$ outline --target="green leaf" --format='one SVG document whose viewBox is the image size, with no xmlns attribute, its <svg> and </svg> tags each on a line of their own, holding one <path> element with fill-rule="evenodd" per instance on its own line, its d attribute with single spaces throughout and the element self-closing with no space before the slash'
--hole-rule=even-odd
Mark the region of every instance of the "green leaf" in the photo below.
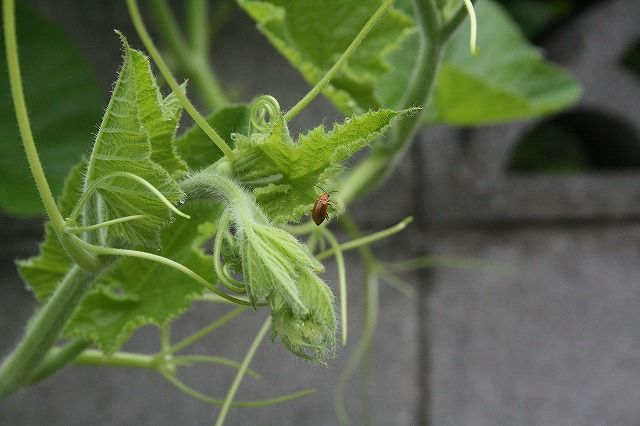
<svg viewBox="0 0 640 426">
<path fill-rule="evenodd" d="M 320 3 L 291 0 L 252 1 L 239 0 L 240 4 L 257 23 L 259 28 L 279 51 L 303 76 L 309 83 L 315 84 L 336 61 L 352 41 L 380 4 L 380 0 L 326 0 Z M 377 107 L 378 103 L 374 95 L 374 82 L 388 71 L 388 65 L 384 59 L 385 55 L 398 48 L 400 42 L 412 27 L 412 21 L 406 14 L 394 9 L 389 9 L 351 57 L 338 75 L 323 91 L 341 111 L 350 112 Z"/>
<path fill-rule="evenodd" d="M 467 20 L 453 37 L 446 49 L 432 100 L 425 112 L 425 119 L 432 122 L 460 125 L 487 124 L 538 116 L 563 109 L 577 100 L 580 95 L 579 85 L 567 72 L 543 59 L 537 50 L 530 46 L 510 17 L 494 1 L 486 0 L 478 3 L 477 10 L 479 27 L 478 40 L 479 52 L 475 57 L 470 54 L 468 45 L 469 25 Z M 419 45 L 417 33 L 404 40 L 403 47 L 390 55 L 388 59 L 393 65 L 392 71 L 380 80 L 376 90 L 383 104 L 398 107 L 405 87 L 404 83 L 410 79 Z"/>
<path fill-rule="evenodd" d="M 190 168 L 195 170 L 204 168 L 214 163 L 223 156 L 222 152 L 196 124 L 175 140 L 180 155 L 188 164 Z M 224 141 L 231 142 L 233 139 L 232 134 L 236 133 L 247 134 L 249 126 L 249 108 L 243 104 L 222 107 L 205 119 L 218 133 Z"/>
<path fill-rule="evenodd" d="M 579 85 L 567 72 L 543 59 L 537 50 L 529 45 L 514 22 L 494 1 L 484 0 L 477 3 L 479 55 L 473 57 L 469 51 L 469 25 L 467 19 L 446 47 L 431 103 L 424 112 L 426 121 L 459 125 L 470 125 L 500 122 L 538 116 L 561 110 L 576 101 L 580 95 Z M 253 1 L 241 0 L 241 5 L 258 24 L 259 28 L 279 51 L 312 84 L 317 82 L 343 51 L 378 5 L 378 1 L 340 0 L 322 2 L 322 6 L 293 0 Z M 414 12 L 407 1 L 399 1 L 397 10 L 392 10 L 358 49 L 345 68 L 323 93 L 340 109 L 350 111 L 384 107 L 393 109 L 404 108 L 401 104 L 419 52 L 419 38 L 413 20 L 407 15 Z M 463 3 L 456 0 L 437 0 L 444 19 L 450 18 Z"/>
<path fill-rule="evenodd" d="M 254 195 L 269 217 L 277 223 L 299 221 L 302 215 L 309 213 L 317 196 L 316 186 L 325 185 L 329 178 L 342 168 L 342 162 L 367 145 L 388 127 L 392 119 L 404 113 L 383 109 L 347 118 L 342 124 L 336 124 L 331 131 L 326 132 L 324 126 L 320 126 L 299 137 L 297 143 L 292 141 L 285 120 L 280 116 L 275 117 L 264 132 L 245 137 L 238 136 L 236 141 L 240 160 L 234 166 L 237 178 L 242 182 L 254 188 Z"/>
<path fill-rule="evenodd" d="M 45 240 L 39 247 L 40 254 L 29 259 L 16 261 L 21 276 L 34 293 L 38 301 L 42 302 L 48 299 L 64 276 L 71 267 L 73 263 L 60 243 L 50 222 L 45 225 Z M 73 167 L 65 182 L 61 197 L 58 203 L 61 213 L 65 216 L 69 214 L 73 208 L 82 186 L 83 173 L 86 167 L 86 160 Z"/>
<path fill-rule="evenodd" d="M 136 98 L 139 118 L 142 126 L 146 129 L 151 146 L 151 159 L 162 167 L 174 177 L 178 178 L 186 174 L 187 164 L 178 156 L 174 142 L 175 134 L 180 116 L 182 111 L 182 107 L 176 95 L 172 93 L 163 99 L 151 70 L 148 59 L 138 52 L 132 50 L 131 58 L 134 63 L 134 68 L 140 71 L 136 73 Z"/>
<path fill-rule="evenodd" d="M 203 287 L 180 272 L 161 264 L 134 258 L 125 258 L 120 260 L 104 276 L 100 277 L 95 290 L 88 294 L 72 318 L 66 330 L 66 335 L 93 339 L 106 354 L 116 351 L 136 329 L 146 324 L 162 324 L 183 312 L 190 307 L 193 299 L 203 293 Z M 220 215 L 219 205 L 210 203 L 204 204 L 185 205 L 184 210 L 191 216 L 190 220 L 175 221 L 161 232 L 162 251 L 154 253 L 181 263 L 212 283 L 217 281 L 212 266 L 213 262 L 211 256 L 205 254 L 202 248 L 215 233 L 216 227 L 212 222 Z"/>
<path fill-rule="evenodd" d="M 579 85 L 567 72 L 543 59 L 537 50 L 529 46 L 521 32 L 503 9 L 494 2 L 488 0 L 479 2 L 477 9 L 479 26 L 478 43 L 480 50 L 477 56 L 470 55 L 468 45 L 468 21 L 463 25 L 447 47 L 432 101 L 425 112 L 428 120 L 451 124 L 466 125 L 494 123 L 538 116 L 561 110 L 575 102 L 581 94 Z"/>
<path fill-rule="evenodd" d="M 100 233 L 101 240 L 92 240 L 101 244 L 116 245 L 120 244 L 158 247 L 160 243 L 159 231 L 170 219 L 170 210 L 145 185 L 122 174 L 132 174 L 147 181 L 175 205 L 182 197 L 182 191 L 166 169 L 152 160 L 152 156 L 171 166 L 173 173 L 181 173 L 183 169 L 171 146 L 171 140 L 175 126 L 179 112 L 170 98 L 163 103 L 153 79 L 147 58 L 140 52 L 129 48 L 123 36 L 124 50 L 124 61 L 110 101 L 99 129 L 87 169 L 85 190 L 97 187 L 97 194 L 93 195 L 85 210 L 85 221 L 90 224 L 131 215 L 145 215 L 144 219 L 113 225 L 106 230 L 106 238 Z M 152 148 L 151 140 L 155 137 L 154 145 L 164 146 L 164 149 Z"/>
<path fill-rule="evenodd" d="M 203 287 L 176 270 L 153 262 L 131 258 L 124 258 L 112 265 L 106 274 L 99 277 L 90 285 L 93 289 L 83 300 L 66 329 L 66 335 L 93 339 L 104 351 L 113 352 L 122 345 L 135 329 L 149 323 L 160 324 L 186 310 L 191 304 L 194 297 L 202 294 Z M 185 205 L 184 210 L 191 215 L 191 220 L 180 220 L 163 229 L 161 234 L 162 250 L 155 253 L 183 264 L 212 283 L 216 282 L 211 256 L 205 255 L 202 248 L 215 233 L 215 227 L 212 223 L 220 213 L 218 204 L 199 203 L 192 205 Z M 17 262 L 20 274 L 40 302 L 44 303 L 73 264 L 58 241 L 51 225 L 47 223 L 45 241 L 40 246 L 40 254 L 35 257 Z M 75 166 L 66 183 L 59 205 L 64 215 L 71 211 L 82 185 L 82 178 L 86 162 Z"/>
<path fill-rule="evenodd" d="M 87 63 L 69 37 L 57 26 L 35 13 L 22 2 L 18 2 L 16 14 L 19 51 L 26 101 L 36 144 L 50 185 L 55 194 L 60 194 L 65 177 L 71 168 L 88 149 L 101 108 L 103 97 L 94 76 Z M 0 133 L 2 141 L 2 154 L 0 158 L 0 209 L 11 214 L 22 215 L 38 215 L 44 212 L 32 178 L 21 143 L 10 93 L 7 71 L 6 57 L 3 53 L 0 57 Z M 4 46 L 3 34 L 0 34 L 0 46 Z"/>
</svg>

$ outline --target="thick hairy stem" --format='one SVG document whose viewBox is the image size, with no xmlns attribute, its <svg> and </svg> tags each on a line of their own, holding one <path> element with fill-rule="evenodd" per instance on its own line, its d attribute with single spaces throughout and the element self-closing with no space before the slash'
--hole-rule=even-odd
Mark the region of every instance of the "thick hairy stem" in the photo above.
<svg viewBox="0 0 640 426">
<path fill-rule="evenodd" d="M 56 347 L 50 350 L 40 364 L 29 378 L 27 384 L 31 385 L 43 380 L 51 375 L 63 367 L 71 363 L 87 348 L 91 345 L 90 341 L 82 339 L 75 339 L 61 347 Z"/>
<path fill-rule="evenodd" d="M 403 108 L 427 105 L 432 92 L 438 72 L 444 45 L 453 30 L 447 26 L 443 26 L 440 20 L 440 13 L 435 0 L 414 0 L 413 4 L 421 40 L 421 46 L 411 80 L 407 88 L 402 104 Z M 379 144 L 368 158 L 356 166 L 348 175 L 340 189 L 343 199 L 348 202 L 378 187 L 389 175 L 395 168 L 406 152 L 421 124 L 421 114 L 415 114 L 399 121 L 394 129 L 391 140 L 387 142 Z M 456 26 L 460 23 L 456 18 Z"/>
<path fill-rule="evenodd" d="M 88 289 L 94 275 L 77 266 L 73 266 L 69 271 L 45 305 L 39 310 L 29 324 L 23 338 L 0 366 L 0 398 L 5 397 L 16 391 L 19 387 L 27 382 L 34 371 L 53 346 L 63 328 Z"/>
<path fill-rule="evenodd" d="M 3 0 L 3 21 L 8 73 L 13 101 L 20 133 L 27 159 L 38 191 L 49 219 L 59 240 L 70 257 L 79 265 L 88 271 L 96 271 L 100 266 L 96 258 L 68 239 L 64 231 L 65 222 L 57 206 L 50 189 L 40 160 L 31 129 L 23 91 L 17 46 L 17 41 L 15 19 L 15 5 L 13 0 Z"/>
</svg>

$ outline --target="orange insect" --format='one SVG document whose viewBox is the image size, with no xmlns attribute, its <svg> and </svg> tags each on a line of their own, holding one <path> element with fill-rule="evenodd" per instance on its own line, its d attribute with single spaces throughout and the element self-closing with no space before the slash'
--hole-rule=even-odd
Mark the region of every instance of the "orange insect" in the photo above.
<svg viewBox="0 0 640 426">
<path fill-rule="evenodd" d="M 313 207 L 311 212 L 313 221 L 319 226 L 324 220 L 329 218 L 328 209 L 331 205 L 330 201 L 330 193 L 326 191 L 320 187 L 317 187 L 323 191 L 323 193 L 316 200 Z"/>
</svg>

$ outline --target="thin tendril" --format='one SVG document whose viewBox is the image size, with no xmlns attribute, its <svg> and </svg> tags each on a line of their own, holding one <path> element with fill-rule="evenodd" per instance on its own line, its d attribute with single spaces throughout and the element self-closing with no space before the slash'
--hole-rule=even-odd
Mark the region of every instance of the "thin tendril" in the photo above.
<svg viewBox="0 0 640 426">
<path fill-rule="evenodd" d="M 215 321 L 185 338 L 163 351 L 167 353 L 173 353 L 178 352 L 193 344 L 207 335 L 211 333 L 237 316 L 246 309 L 242 307 L 238 307 L 224 316 Z"/>
<path fill-rule="evenodd" d="M 477 42 L 477 22 L 475 10 L 473 4 L 470 0 L 463 0 L 469 16 L 470 24 L 470 51 L 472 55 L 476 55 L 478 53 Z"/>
<path fill-rule="evenodd" d="M 412 222 L 413 218 L 408 216 L 395 226 L 386 229 L 375 233 L 340 244 L 340 248 L 343 252 L 349 250 L 373 243 L 374 242 L 386 238 L 399 232 L 405 229 L 408 224 Z M 334 254 L 335 252 L 335 248 L 331 248 L 316 255 L 317 260 L 322 260 Z"/>
<path fill-rule="evenodd" d="M 390 6 L 393 4 L 393 0 L 385 0 L 369 19 L 362 28 L 338 60 L 312 89 L 297 103 L 285 114 L 286 121 L 289 122 L 311 102 L 339 71 L 342 66 L 349 58 Z"/>
<path fill-rule="evenodd" d="M 187 267 L 173 260 L 157 255 L 151 253 L 133 250 L 108 247 L 104 247 L 88 244 L 78 239 L 87 249 L 97 254 L 133 257 L 153 261 L 165 265 L 183 273 L 214 293 L 232 302 L 245 306 L 253 306 L 250 302 L 246 300 L 237 298 L 227 294 L 222 291 L 202 277 Z"/>
<path fill-rule="evenodd" d="M 70 227 L 66 227 L 65 230 L 66 232 L 75 233 L 82 233 L 91 231 L 121 223 L 142 219 L 146 218 L 146 215 L 131 215 L 95 224 L 87 226 Z"/>
<path fill-rule="evenodd" d="M 183 356 L 177 356 L 173 358 L 174 365 L 188 367 L 196 363 L 205 363 L 216 364 L 235 368 L 236 370 L 240 368 L 241 364 L 234 360 L 228 358 L 210 355 L 187 355 Z M 260 380 L 262 376 L 253 370 L 247 369 L 247 374 L 256 380 Z"/>
<path fill-rule="evenodd" d="M 231 403 L 231 406 L 236 407 L 261 407 L 273 405 L 289 401 L 315 393 L 315 389 L 306 389 L 304 390 L 269 399 L 254 401 L 235 401 Z M 223 404 L 224 400 L 212 398 L 190 387 L 176 377 L 168 374 L 163 374 L 163 377 L 173 385 L 188 395 L 207 403 L 219 406 Z"/>
<path fill-rule="evenodd" d="M 145 47 L 156 64 L 161 73 L 185 109 L 197 124 L 224 154 L 228 158 L 233 158 L 233 151 L 214 129 L 212 128 L 206 120 L 196 109 L 186 96 L 173 76 L 161 55 L 152 40 L 147 31 L 141 16 L 136 0 L 127 0 L 127 4 L 132 21 L 137 32 Z"/>
<path fill-rule="evenodd" d="M 250 124 L 255 130 L 260 131 L 266 127 L 271 119 L 281 114 L 280 106 L 277 100 L 273 96 L 267 95 L 261 95 L 252 102 L 250 113 Z"/>
<path fill-rule="evenodd" d="M 190 216 L 180 211 L 154 186 L 150 182 L 139 176 L 129 172 L 113 172 L 97 180 L 90 185 L 78 200 L 67 220 L 76 220 L 84 205 L 102 183 L 108 180 L 119 177 L 135 180 L 147 188 L 164 204 L 171 210 L 183 218 L 190 219 Z"/>
<path fill-rule="evenodd" d="M 347 311 L 347 294 L 346 271 L 344 257 L 340 245 L 332 232 L 327 227 L 324 231 L 326 237 L 333 249 L 335 255 L 338 272 L 338 276 L 340 293 L 341 318 L 342 332 L 341 334 L 342 338 L 342 344 L 344 347 L 347 343 L 347 322 L 348 318 Z"/>
<path fill-rule="evenodd" d="M 225 267 L 228 265 L 222 265 L 222 245 L 224 241 L 230 221 L 230 214 L 225 210 L 220 217 L 218 223 L 218 229 L 214 243 L 213 262 L 215 271 L 218 278 L 223 285 L 230 290 L 241 294 L 246 293 L 246 289 L 245 285 L 232 277 L 231 277 Z"/>
<path fill-rule="evenodd" d="M 249 349 L 246 354 L 241 366 L 238 371 L 226 396 L 220 412 L 216 421 L 216 426 L 222 426 L 231 405 L 244 375 L 260 344 L 270 328 L 271 323 L 271 319 L 269 316 L 265 321 L 252 342 Z"/>
</svg>

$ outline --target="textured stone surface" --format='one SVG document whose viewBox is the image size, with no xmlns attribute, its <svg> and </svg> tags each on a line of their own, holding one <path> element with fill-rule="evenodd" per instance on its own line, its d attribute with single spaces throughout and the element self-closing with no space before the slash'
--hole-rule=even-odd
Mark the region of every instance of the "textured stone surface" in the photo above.
<svg viewBox="0 0 640 426">
<path fill-rule="evenodd" d="M 636 425 L 640 423 L 640 409 L 637 403 L 640 396 L 640 332 L 638 328 L 640 297 L 638 260 L 640 256 L 640 226 L 627 227 L 581 228 L 571 230 L 555 228 L 499 232 L 450 233 L 435 239 L 433 252 L 472 256 L 504 264 L 511 271 L 507 275 L 468 270 L 435 270 L 434 275 L 435 290 L 427 305 L 432 310 L 428 336 L 432 343 L 432 396 L 433 424 L 444 425 L 604 425 Z"/>
</svg>

